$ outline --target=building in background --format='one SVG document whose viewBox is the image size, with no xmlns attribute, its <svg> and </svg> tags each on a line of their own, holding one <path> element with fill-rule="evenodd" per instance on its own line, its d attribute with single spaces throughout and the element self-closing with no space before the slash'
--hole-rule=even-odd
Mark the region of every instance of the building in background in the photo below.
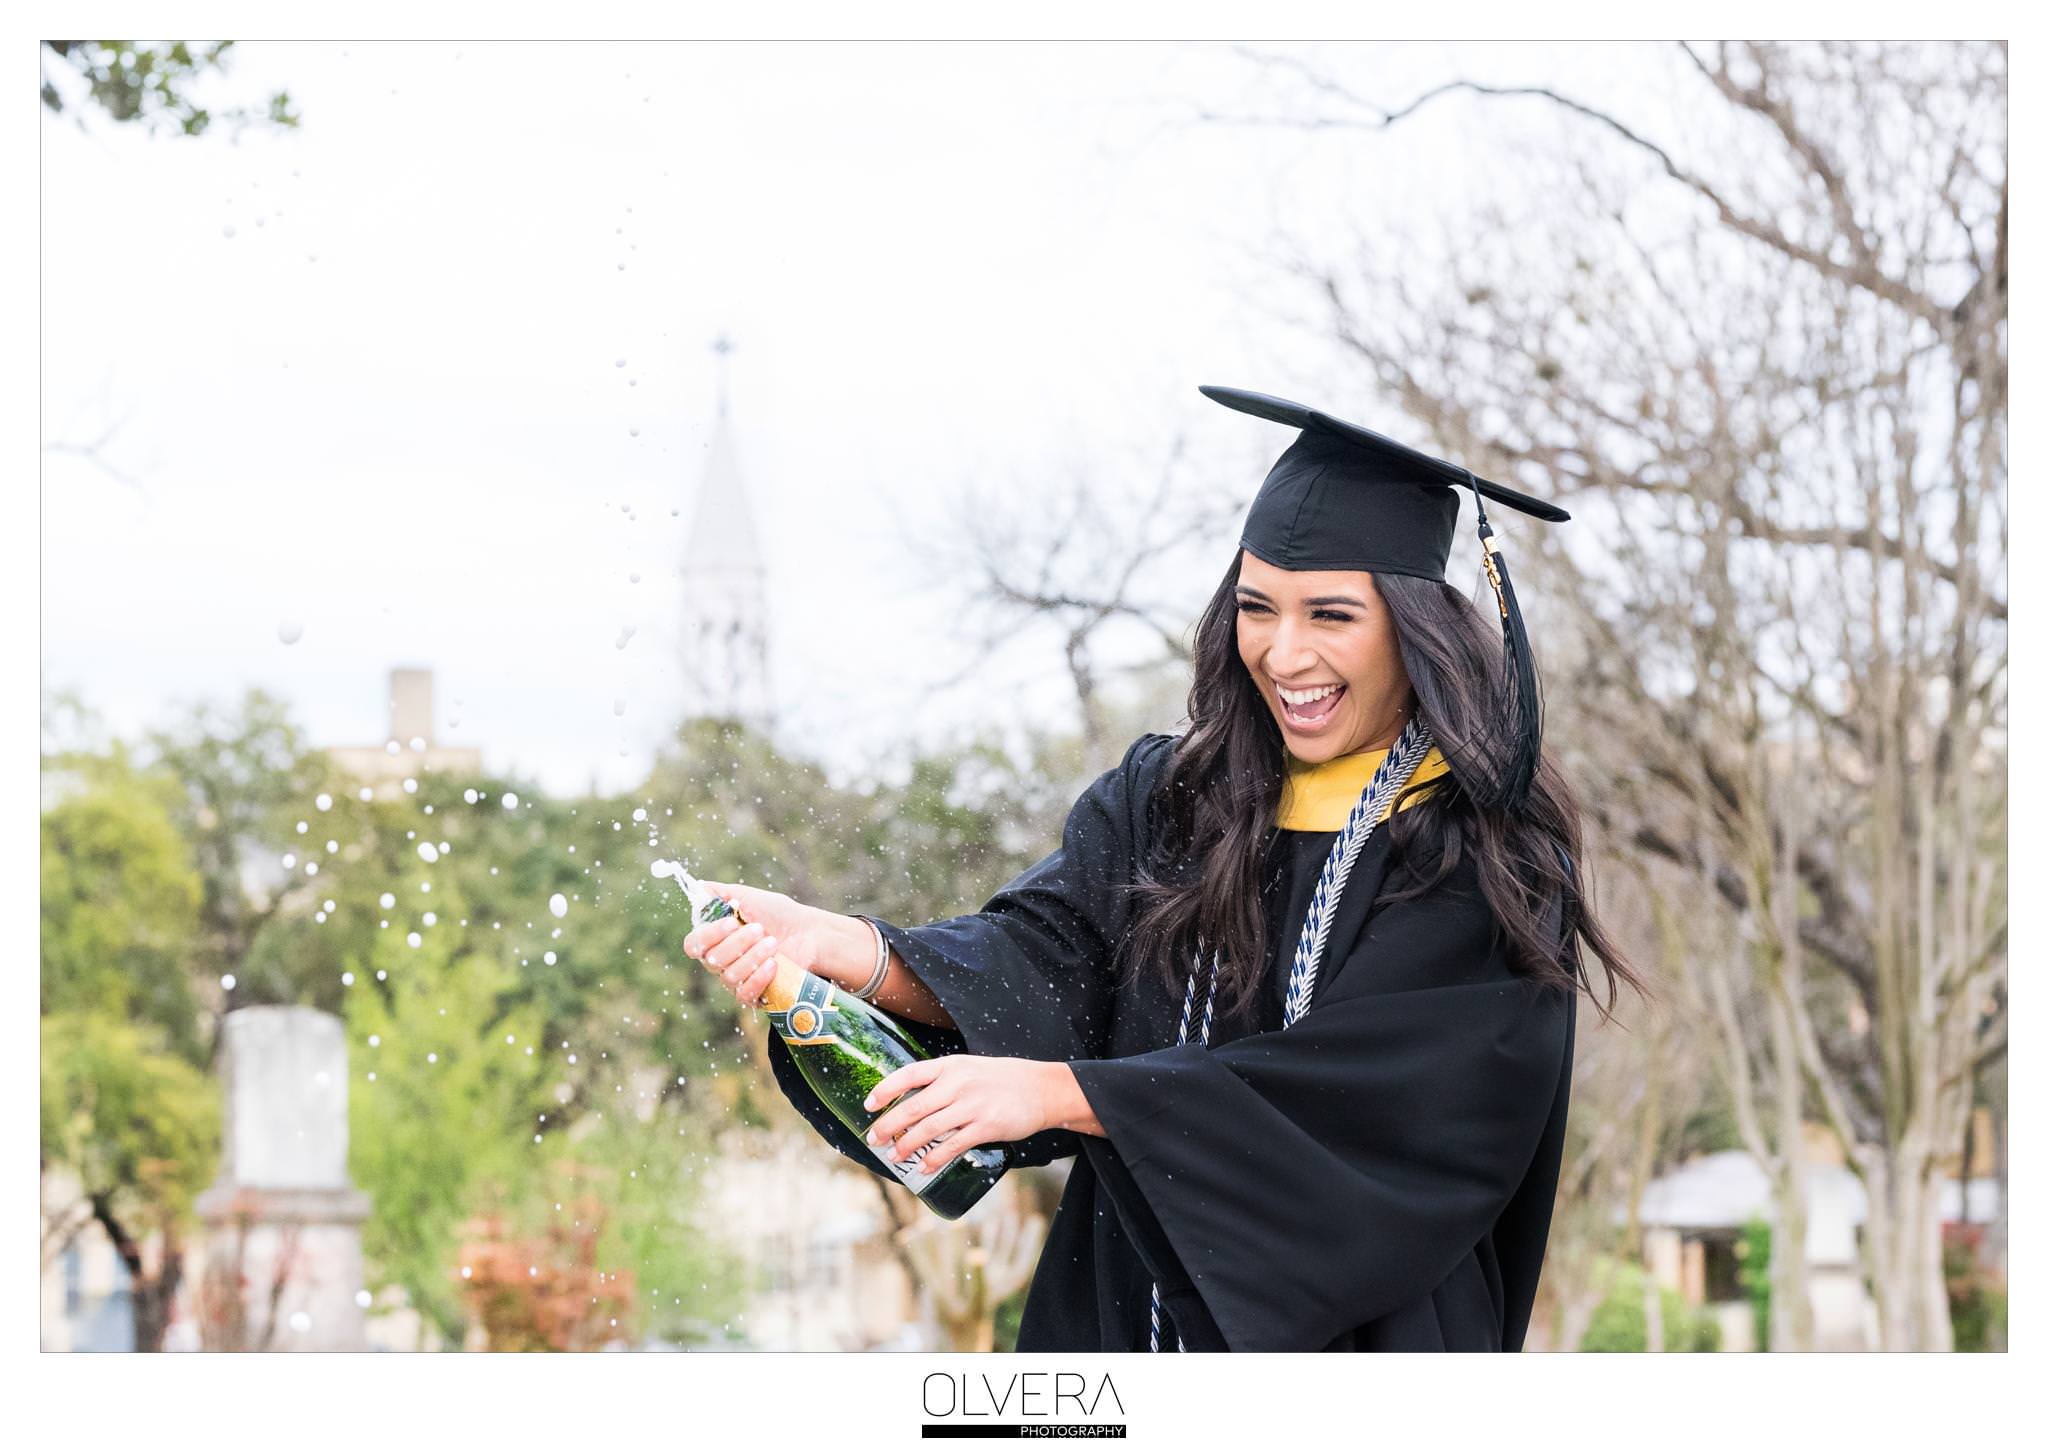
<svg viewBox="0 0 2048 1449">
<path fill-rule="evenodd" d="M 40 1184 L 43 1257 L 41 1280 L 40 1345 L 45 1352 L 131 1352 L 135 1344 L 130 1271 L 105 1232 L 95 1222 L 75 1176 L 60 1167 L 44 1167 Z M 160 1250 L 160 1239 L 153 1235 L 145 1250 L 153 1254 Z"/>
<path fill-rule="evenodd" d="M 1640 1211 L 1646 1264 L 1659 1283 L 1715 1315 L 1726 1352 L 1757 1349 L 1752 1307 L 1740 1281 L 1738 1243 L 1752 1218 L 1771 1223 L 1776 1215 L 1769 1181 L 1762 1167 L 1744 1150 L 1728 1150 L 1697 1156 L 1652 1180 L 1645 1189 Z M 1817 1350 L 1870 1350 L 1878 1344 L 1875 1303 L 1865 1286 L 1859 1244 L 1867 1203 L 1863 1184 L 1845 1164 L 1831 1136 L 1815 1128 L 1808 1133 L 1806 1248 Z M 1945 1234 L 1956 1223 L 1986 1224 L 1996 1213 L 1999 1184 L 1986 1161 L 1974 1161 L 1967 1182 L 1949 1176 L 1941 1185 L 1941 1210 Z"/>
<path fill-rule="evenodd" d="M 397 799 L 403 794 L 403 780 L 425 773 L 475 775 L 482 771 L 482 752 L 475 747 L 438 744 L 435 729 L 434 677 L 431 668 L 395 667 L 389 673 L 389 732 L 384 742 L 372 745 L 328 747 L 326 753 L 336 766 L 371 788 L 377 799 Z"/>
<path fill-rule="evenodd" d="M 806 1130 L 726 1134 L 707 1169 L 702 1214 L 707 1225 L 745 1223 L 745 1231 L 725 1233 L 731 1252 L 747 1264 L 755 1285 L 740 1323 L 750 1347 L 765 1350 L 928 1350 L 941 1347 L 935 1325 L 923 1320 L 911 1275 L 890 1249 L 892 1226 L 872 1175 L 846 1164 Z"/>
</svg>

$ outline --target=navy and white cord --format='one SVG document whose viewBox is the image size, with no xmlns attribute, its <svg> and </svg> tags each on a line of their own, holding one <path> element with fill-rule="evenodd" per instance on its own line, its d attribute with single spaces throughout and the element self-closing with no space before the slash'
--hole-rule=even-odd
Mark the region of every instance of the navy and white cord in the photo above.
<svg viewBox="0 0 2048 1449">
<path fill-rule="evenodd" d="M 1310 1008 L 1317 974 L 1335 912 L 1359 851 L 1433 746 L 1433 735 L 1419 717 L 1411 720 L 1360 795 L 1322 867 L 1297 946 L 1285 1000 L 1283 1029 L 1293 1026 Z M 1199 1040 L 1207 1046 L 1213 1012 L 1217 963 L 1212 953 L 1204 969 L 1189 973 L 1176 1045 L 1188 1042 L 1197 974 L 1207 976 Z M 1162 1322 L 1160 1294 L 1156 1280 L 1152 1285 L 1150 1315 L 1150 1350 L 1159 1351 Z M 1187 1345 L 1176 1336 L 1176 1347 L 1183 1352 Z"/>
</svg>

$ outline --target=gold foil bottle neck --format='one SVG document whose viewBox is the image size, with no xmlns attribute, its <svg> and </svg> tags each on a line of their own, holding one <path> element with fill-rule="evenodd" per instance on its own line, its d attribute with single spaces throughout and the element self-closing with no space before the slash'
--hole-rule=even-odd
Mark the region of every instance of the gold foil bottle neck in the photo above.
<svg viewBox="0 0 2048 1449">
<path fill-rule="evenodd" d="M 773 1012 L 786 1012 L 795 1004 L 798 992 L 807 973 L 803 968 L 779 956 L 775 958 L 776 974 L 759 1003 L 762 1009 Z"/>
</svg>

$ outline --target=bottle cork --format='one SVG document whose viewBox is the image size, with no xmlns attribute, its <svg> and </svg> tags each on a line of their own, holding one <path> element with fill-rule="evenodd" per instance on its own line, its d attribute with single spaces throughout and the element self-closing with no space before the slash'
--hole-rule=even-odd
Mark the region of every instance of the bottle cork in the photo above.
<svg viewBox="0 0 2048 1449">
<path fill-rule="evenodd" d="M 693 918 L 700 922 L 728 915 L 746 925 L 745 917 L 730 903 L 709 890 L 678 862 L 664 860 L 655 862 L 651 872 L 658 877 L 672 879 L 684 890 L 691 904 Z M 805 969 L 779 956 L 775 958 L 776 974 L 760 1001 L 760 1008 L 772 1012 L 787 1012 L 795 1002 L 805 977 L 809 974 Z"/>
</svg>

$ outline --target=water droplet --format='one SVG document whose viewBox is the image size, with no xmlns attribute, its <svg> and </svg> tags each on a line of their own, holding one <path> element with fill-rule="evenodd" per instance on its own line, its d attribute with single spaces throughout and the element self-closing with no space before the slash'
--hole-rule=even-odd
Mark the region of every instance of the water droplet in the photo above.
<svg viewBox="0 0 2048 1449">
<path fill-rule="evenodd" d="M 637 584 L 641 579 L 641 574 L 638 572 L 633 572 L 629 574 L 629 583 Z"/>
<path fill-rule="evenodd" d="M 548 904 L 550 912 L 557 918 L 564 918 L 568 911 L 568 901 L 562 893 L 557 892 L 551 896 Z"/>
<path fill-rule="evenodd" d="M 465 803 L 472 804 L 476 804 L 479 798 L 478 792 L 473 788 L 466 788 L 463 796 Z"/>
<path fill-rule="evenodd" d="M 416 793 L 418 789 L 418 783 L 415 778 L 407 777 L 402 783 L 402 788 L 405 793 L 410 794 Z"/>
<path fill-rule="evenodd" d="M 301 622 L 294 620 L 287 620 L 279 623 L 277 627 L 277 636 L 284 645 L 295 645 L 303 635 L 303 626 Z"/>
<path fill-rule="evenodd" d="M 416 932 L 409 932 L 406 939 L 408 946 L 415 949 L 419 948 L 422 943 L 422 938 L 420 933 Z"/>
<path fill-rule="evenodd" d="M 324 812 L 330 809 L 333 803 L 331 794 L 323 792 L 316 796 L 315 804 L 317 810 Z"/>
<path fill-rule="evenodd" d="M 400 747 L 399 743 L 396 739 L 387 740 L 387 743 L 385 747 L 387 754 L 395 756 L 400 752 Z"/>
<path fill-rule="evenodd" d="M 639 427 L 629 427 L 629 436 L 636 438 L 639 436 Z"/>
<path fill-rule="evenodd" d="M 626 647 L 637 631 L 636 626 L 628 625 L 622 627 L 620 632 L 615 642 L 615 649 L 622 650 Z"/>
<path fill-rule="evenodd" d="M 550 950 L 544 953 L 543 958 L 544 964 L 551 966 L 557 964 L 558 957 L 556 952 Z"/>
<path fill-rule="evenodd" d="M 623 697 L 614 699 L 612 709 L 615 716 L 622 716 L 626 713 L 627 702 Z"/>
<path fill-rule="evenodd" d="M 366 803 L 373 799 L 373 792 L 371 787 L 365 786 L 359 790 L 358 795 L 359 800 Z"/>
<path fill-rule="evenodd" d="M 647 811 L 643 808 L 636 808 L 632 814 L 632 820 L 636 823 L 644 822 L 647 818 Z"/>
<path fill-rule="evenodd" d="M 354 985 L 354 976 L 352 972 L 344 972 L 341 977 L 342 983 L 345 987 Z"/>
<path fill-rule="evenodd" d="M 385 892 L 379 896 L 379 904 L 381 908 L 389 910 L 395 906 L 395 895 L 390 892 Z"/>
<path fill-rule="evenodd" d="M 434 842 L 420 841 L 417 847 L 417 852 L 421 859 L 429 863 L 434 863 L 438 858 L 438 852 Z"/>
<path fill-rule="evenodd" d="M 297 858 L 295 854 L 287 853 L 282 858 L 282 864 L 285 869 L 289 870 L 294 868 L 297 863 Z"/>
<path fill-rule="evenodd" d="M 626 358 L 620 357 L 615 360 L 615 367 L 622 369 L 626 366 Z"/>
<path fill-rule="evenodd" d="M 310 1331 L 312 1324 L 312 1317 L 304 1311 L 297 1311 L 290 1315 L 289 1322 L 290 1326 L 295 1332 L 302 1333 Z"/>
<path fill-rule="evenodd" d="M 231 991 L 236 987 L 236 977 L 232 974 L 225 974 L 220 977 L 220 983 L 223 989 Z"/>
<path fill-rule="evenodd" d="M 358 1290 L 354 1296 L 354 1300 L 359 1307 L 364 1308 L 370 1307 L 372 1302 L 372 1295 L 366 1290 Z"/>
<path fill-rule="evenodd" d="M 516 793 L 508 792 L 503 795 L 501 803 L 508 810 L 517 808 L 519 803 Z"/>
</svg>

